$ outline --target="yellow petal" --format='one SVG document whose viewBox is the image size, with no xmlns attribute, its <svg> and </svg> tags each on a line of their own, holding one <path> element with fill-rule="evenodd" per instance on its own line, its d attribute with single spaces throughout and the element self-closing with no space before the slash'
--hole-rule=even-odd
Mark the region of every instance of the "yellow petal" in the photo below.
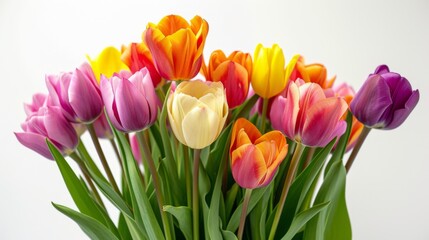
<svg viewBox="0 0 429 240">
<path fill-rule="evenodd" d="M 118 73 L 122 70 L 129 70 L 128 66 L 121 60 L 121 52 L 114 47 L 110 46 L 105 48 L 97 57 L 94 61 L 88 55 L 87 58 L 92 68 L 95 76 L 98 82 L 100 81 L 100 75 L 102 74 L 108 78 L 110 78 L 114 73 Z"/>
</svg>

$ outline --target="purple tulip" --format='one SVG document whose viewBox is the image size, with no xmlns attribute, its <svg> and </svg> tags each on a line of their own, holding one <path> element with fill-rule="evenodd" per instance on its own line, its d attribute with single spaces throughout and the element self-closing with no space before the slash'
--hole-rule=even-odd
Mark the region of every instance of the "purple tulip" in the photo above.
<svg viewBox="0 0 429 240">
<path fill-rule="evenodd" d="M 50 106 L 53 104 L 49 104 L 48 95 L 41 93 L 37 93 L 33 95 L 32 99 L 32 103 L 29 104 L 27 103 L 24 104 L 24 109 L 27 116 L 28 117 L 38 112 L 38 110 L 42 107 Z"/>
<path fill-rule="evenodd" d="M 350 109 L 356 118 L 365 125 L 370 128 L 389 129 L 394 129 L 402 124 L 417 104 L 419 100 L 419 90 L 413 90 L 408 80 L 397 73 L 390 72 L 388 67 L 385 65 L 379 65 L 374 73 L 370 75 L 353 99 L 350 105 Z"/>
<path fill-rule="evenodd" d="M 84 63 L 72 73 L 62 73 L 58 75 L 46 75 L 46 82 L 53 104 L 60 107 L 65 117 L 70 121 L 78 123 L 92 123 L 101 113 L 103 108 L 103 104 L 99 88 L 94 75 L 90 66 L 88 63 Z"/>
<path fill-rule="evenodd" d="M 48 106 L 39 108 L 38 112 L 31 115 L 27 119 L 21 126 L 24 132 L 16 133 L 15 134 L 20 143 L 47 158 L 52 160 L 53 158 L 46 143 L 46 139 L 48 139 L 58 148 L 60 152 L 67 155 L 73 152 L 78 143 L 78 137 L 72 125 L 66 120 L 61 112 L 60 108 Z"/>
<path fill-rule="evenodd" d="M 147 69 L 143 68 L 132 75 L 126 72 L 122 72 L 113 76 L 110 80 L 103 76 L 101 78 L 101 88 L 102 96 L 106 109 L 109 118 L 114 127 L 123 132 L 128 132 L 139 131 L 150 125 L 156 120 L 158 108 L 158 101 L 150 75 Z"/>
</svg>

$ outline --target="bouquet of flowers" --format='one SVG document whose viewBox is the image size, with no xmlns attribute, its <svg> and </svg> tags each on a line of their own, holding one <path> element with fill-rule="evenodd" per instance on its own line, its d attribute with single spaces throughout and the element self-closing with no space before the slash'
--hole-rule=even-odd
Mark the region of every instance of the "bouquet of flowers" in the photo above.
<svg viewBox="0 0 429 240">
<path fill-rule="evenodd" d="M 402 124 L 419 101 L 419 90 L 413 90 L 407 79 L 389 69 L 386 65 L 380 65 L 371 73 L 357 93 L 346 83 L 337 84 L 334 77 L 328 79 L 326 68 L 321 64 L 306 64 L 302 55 L 295 55 L 287 63 L 281 48 L 276 43 L 271 47 L 257 46 L 253 55 L 236 50 L 228 56 L 221 50 L 213 51 L 209 58 L 203 59 L 203 51 L 208 32 L 208 23 L 198 15 L 189 21 L 177 15 L 168 15 L 157 24 L 149 23 L 143 33 L 141 42 L 122 46 L 120 51 L 113 47 L 106 47 L 96 59 L 90 59 L 74 70 L 45 76 L 48 94 L 34 94 L 32 103 L 25 105 L 26 119 L 22 126 L 22 132 L 15 133 L 19 143 L 56 162 L 78 210 L 52 203 L 56 209 L 70 218 L 92 239 L 319 239 L 340 240 L 351 239 L 352 235 L 345 197 L 346 177 L 359 150 L 371 129 L 394 129 Z M 81 137 L 86 131 L 90 136 L 98 156 L 88 151 Z M 106 156 L 99 139 L 107 139 L 117 156 Z M 113 219 L 105 203 L 110 202 L 119 214 L 118 219 Z M 120 172 L 111 172 L 111 164 L 118 164 Z M 75 172 L 71 166 L 76 164 L 81 171 Z"/>
</svg>

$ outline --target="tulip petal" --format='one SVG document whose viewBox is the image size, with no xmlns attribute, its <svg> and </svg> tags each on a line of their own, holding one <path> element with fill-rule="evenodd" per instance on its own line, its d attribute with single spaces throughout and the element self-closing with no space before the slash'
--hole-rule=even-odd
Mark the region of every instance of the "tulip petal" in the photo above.
<svg viewBox="0 0 429 240">
<path fill-rule="evenodd" d="M 275 43 L 272 47 L 271 51 L 268 51 L 268 57 L 270 65 L 269 80 L 267 88 L 265 93 L 267 97 L 265 98 L 270 98 L 278 94 L 283 91 L 286 85 L 286 80 L 284 75 L 285 61 L 284 55 L 282 49 Z"/>
<path fill-rule="evenodd" d="M 51 160 L 53 160 L 53 157 L 48 148 L 46 141 L 46 137 L 38 134 L 29 132 L 24 132 L 26 133 L 15 133 L 15 135 L 18 140 L 21 144 L 34 151 Z"/>
<path fill-rule="evenodd" d="M 315 147 L 323 147 L 327 145 L 334 137 L 339 137 L 345 132 L 346 128 L 346 122 L 341 119 L 348 107 L 344 99 L 337 97 L 335 98 L 328 98 L 320 101 L 316 104 L 308 109 L 305 118 L 305 122 L 302 131 L 302 143 L 305 145 Z"/>
<path fill-rule="evenodd" d="M 201 149 L 209 145 L 214 141 L 218 134 L 218 129 L 214 127 L 217 126 L 220 121 L 219 116 L 212 110 L 208 106 L 201 104 L 193 109 L 185 115 L 182 122 L 183 134 L 184 138 L 186 142 L 186 145 L 194 149 Z M 213 127 L 207 127 L 211 125 Z"/>
<path fill-rule="evenodd" d="M 173 60 L 176 79 L 189 79 L 195 76 L 189 76 L 194 62 L 196 49 L 197 49 L 196 45 L 196 41 L 195 37 L 190 29 L 182 29 L 167 37 L 166 37 L 171 43 Z"/>
<path fill-rule="evenodd" d="M 385 126 L 385 129 L 392 129 L 396 128 L 402 124 L 410 114 L 417 104 L 419 100 L 419 91 L 415 90 L 409 98 L 405 104 L 404 108 L 396 110 L 393 114 L 393 119 L 390 123 Z"/>
<path fill-rule="evenodd" d="M 104 104 L 105 105 L 105 109 L 111 122 L 115 128 L 121 131 L 126 131 L 122 126 L 117 109 L 117 107 L 115 101 L 115 94 L 117 87 L 117 86 L 121 80 L 117 77 L 113 77 L 110 81 L 102 75 L 101 78 L 100 87 Z"/>
<path fill-rule="evenodd" d="M 174 66 L 172 52 L 172 44 L 169 39 L 164 36 L 160 30 L 151 28 L 147 28 L 145 36 L 145 41 L 153 57 L 154 62 L 157 70 L 160 75 L 164 78 L 171 80 L 176 80 L 174 79 L 169 79 L 174 73 Z"/>
<path fill-rule="evenodd" d="M 291 139 L 295 139 L 297 124 L 298 112 L 299 114 L 300 109 L 299 100 L 300 102 L 299 90 L 298 86 L 293 82 L 289 86 L 283 112 L 283 116 L 281 118 L 283 123 L 283 127 L 279 129 L 284 129 L 284 134 Z M 280 110 L 282 109 L 277 109 Z"/>
<path fill-rule="evenodd" d="M 231 165 L 232 173 L 235 180 L 241 187 L 246 188 L 252 189 L 258 187 L 262 179 L 265 177 L 267 169 L 263 156 L 259 149 L 253 145 L 244 145 L 232 151 L 231 161 L 232 159 Z"/>
<path fill-rule="evenodd" d="M 64 149 L 60 149 L 61 151 L 72 150 L 77 146 L 78 140 L 77 135 L 75 130 L 69 122 L 65 120 L 61 113 L 59 109 L 58 110 L 52 107 L 48 107 L 48 111 L 44 114 L 44 124 L 47 133 L 47 137 L 48 137 L 66 148 Z"/>
</svg>

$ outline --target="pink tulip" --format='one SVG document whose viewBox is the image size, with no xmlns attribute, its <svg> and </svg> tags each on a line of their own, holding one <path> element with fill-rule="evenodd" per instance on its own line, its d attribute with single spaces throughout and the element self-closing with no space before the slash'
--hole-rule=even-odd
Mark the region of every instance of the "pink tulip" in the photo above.
<svg viewBox="0 0 429 240">
<path fill-rule="evenodd" d="M 78 123 L 92 123 L 101 113 L 103 108 L 103 104 L 99 88 L 94 75 L 90 66 L 88 63 L 84 63 L 72 73 L 62 73 L 58 75 L 46 75 L 46 82 L 53 104 L 60 107 L 65 117 L 70 121 Z"/>
<path fill-rule="evenodd" d="M 131 73 L 122 72 L 113 76 L 110 80 L 103 76 L 101 78 L 101 88 L 102 96 L 106 109 L 109 118 L 114 127 L 123 132 L 128 132 L 139 131 L 151 125 L 157 119 L 158 101 L 150 75 L 147 69 L 144 68 L 130 76 Z"/>
<path fill-rule="evenodd" d="M 296 82 L 291 82 L 288 89 L 285 97 L 281 95 L 277 96 L 273 103 L 270 113 L 270 117 L 273 128 L 281 131 L 289 138 L 295 141 L 311 147 L 325 147 L 334 137 L 339 137 L 346 131 L 346 123 L 342 118 L 348 107 L 344 99 L 340 97 L 333 97 L 327 98 L 324 93 L 323 89 L 318 84 L 312 83 L 303 83 L 301 80 Z"/>
<path fill-rule="evenodd" d="M 132 151 L 134 157 L 138 164 L 141 164 L 142 162 L 142 157 L 139 146 L 138 141 L 138 139 L 136 134 L 130 134 L 130 144 Z"/>
<path fill-rule="evenodd" d="M 53 158 L 46 143 L 46 139 L 48 139 L 58 148 L 60 152 L 67 155 L 73 152 L 78 143 L 78 137 L 72 125 L 66 120 L 58 107 L 41 107 L 38 112 L 28 117 L 26 121 L 21 126 L 24 132 L 16 133 L 15 134 L 20 143 L 47 158 L 52 160 Z"/>
<path fill-rule="evenodd" d="M 102 113 L 94 122 L 93 124 L 96 134 L 98 138 L 111 139 L 113 139 L 113 133 L 108 122 L 106 117 L 104 113 Z"/>
</svg>

